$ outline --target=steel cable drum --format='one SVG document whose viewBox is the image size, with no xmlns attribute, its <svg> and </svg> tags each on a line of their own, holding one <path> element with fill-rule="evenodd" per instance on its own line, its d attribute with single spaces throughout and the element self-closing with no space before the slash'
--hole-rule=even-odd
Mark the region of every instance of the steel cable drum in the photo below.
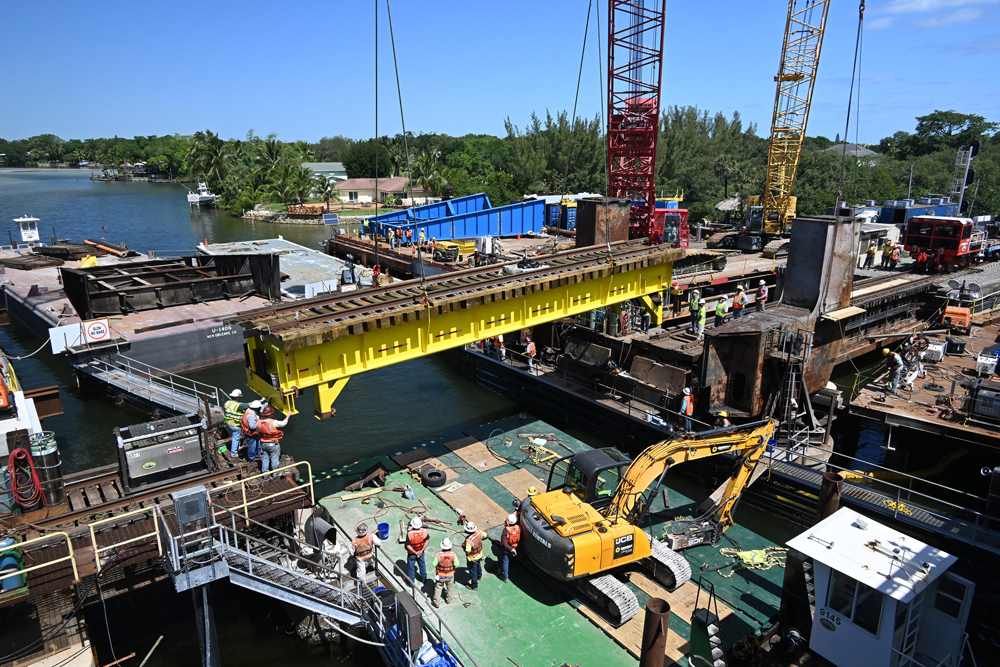
<svg viewBox="0 0 1000 667">
<path fill-rule="evenodd" d="M 30 437 L 30 449 L 40 484 L 48 506 L 52 507 L 64 503 L 66 499 L 61 468 L 61 462 L 54 432 L 50 431 L 43 431 Z"/>
</svg>

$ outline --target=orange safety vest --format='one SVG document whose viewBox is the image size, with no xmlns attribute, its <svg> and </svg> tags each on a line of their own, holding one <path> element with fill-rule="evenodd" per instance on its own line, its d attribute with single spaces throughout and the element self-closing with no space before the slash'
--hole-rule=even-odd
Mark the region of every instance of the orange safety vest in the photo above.
<svg viewBox="0 0 1000 667">
<path fill-rule="evenodd" d="M 366 534 L 364 537 L 352 539 L 352 545 L 354 549 L 354 555 L 356 560 L 367 560 L 373 555 L 374 549 L 374 541 L 371 534 Z"/>
<path fill-rule="evenodd" d="M 756 292 L 756 299 L 759 301 L 766 301 L 768 297 L 768 290 L 766 286 L 760 286 Z"/>
<path fill-rule="evenodd" d="M 280 441 L 283 436 L 283 432 L 275 426 L 275 420 L 271 419 L 260 419 L 258 423 L 258 432 L 262 442 L 266 442 L 268 443 Z"/>
<path fill-rule="evenodd" d="M 526 348 L 526 352 L 527 356 L 532 357 L 536 357 L 536 349 L 534 341 L 529 341 Z"/>
<path fill-rule="evenodd" d="M 406 232 L 406 238 L 408 239 L 412 239 L 412 237 L 413 233 L 411 229 L 407 229 Z"/>
<path fill-rule="evenodd" d="M 733 309 L 742 309 L 746 301 L 746 297 L 744 293 L 740 292 L 735 296 L 733 304 Z"/>
<path fill-rule="evenodd" d="M 429 536 L 426 529 L 409 530 L 407 534 L 407 551 L 416 555 L 422 554 L 429 540 Z"/>
<path fill-rule="evenodd" d="M 466 551 L 467 555 L 471 560 L 482 554 L 483 549 L 482 538 L 482 533 L 478 531 L 466 540 L 472 547 Z"/>
<path fill-rule="evenodd" d="M 900 252 L 898 247 L 894 247 L 891 254 L 890 259 L 895 260 L 899 260 L 900 256 Z"/>
<path fill-rule="evenodd" d="M 242 433 L 246 436 L 254 436 L 258 435 L 258 429 L 251 429 L 248 418 L 251 411 L 249 407 L 244 413 L 240 421 Z M 258 428 L 260 424 L 260 419 L 258 417 Z"/>
<path fill-rule="evenodd" d="M 689 416 L 693 414 L 693 401 L 691 396 L 684 396 L 682 400 L 682 411 L 685 415 Z"/>
<path fill-rule="evenodd" d="M 511 548 L 515 548 L 518 546 L 520 538 L 520 526 L 516 525 L 505 525 L 503 536 L 507 544 Z"/>
<path fill-rule="evenodd" d="M 438 553 L 438 563 L 436 567 L 436 572 L 439 577 L 446 578 L 453 576 L 456 568 L 455 565 L 456 557 L 453 552 L 448 551 Z"/>
</svg>

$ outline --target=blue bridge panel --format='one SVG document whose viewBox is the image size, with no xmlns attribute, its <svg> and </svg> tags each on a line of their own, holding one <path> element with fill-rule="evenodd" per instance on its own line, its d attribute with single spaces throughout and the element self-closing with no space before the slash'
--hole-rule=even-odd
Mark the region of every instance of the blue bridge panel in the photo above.
<svg viewBox="0 0 1000 667">
<path fill-rule="evenodd" d="M 499 236 L 509 236 L 541 231 L 545 224 L 545 200 L 530 200 L 501 207 L 473 210 L 452 216 L 428 220 L 386 220 L 380 216 L 379 220 L 388 226 L 401 229 L 404 233 L 407 228 L 413 229 L 413 240 L 418 239 L 420 231 L 425 232 L 425 237 L 440 240 L 471 238 L 488 235 Z M 469 202 L 469 208 L 474 207 L 475 203 Z M 488 204 L 488 199 L 482 196 Z"/>
</svg>

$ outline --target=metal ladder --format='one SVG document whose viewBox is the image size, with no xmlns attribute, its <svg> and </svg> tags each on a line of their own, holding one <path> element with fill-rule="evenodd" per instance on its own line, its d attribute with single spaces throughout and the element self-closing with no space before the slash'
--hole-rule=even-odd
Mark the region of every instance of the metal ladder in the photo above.
<svg viewBox="0 0 1000 667">
<path fill-rule="evenodd" d="M 804 366 L 811 356 L 813 333 L 802 329 L 794 331 L 783 329 L 771 331 L 769 340 L 770 354 L 784 365 L 784 385 L 771 404 L 771 415 L 781 411 L 781 423 L 777 434 L 779 441 L 783 438 L 786 452 L 786 460 L 794 462 L 797 458 L 796 453 L 805 453 L 810 445 L 822 444 L 827 431 L 821 427 L 813 411 L 804 376 Z"/>
<path fill-rule="evenodd" d="M 705 583 L 699 578 L 695 607 L 691 622 L 691 630 L 690 651 L 691 655 L 700 658 L 699 664 L 707 664 L 713 667 L 727 667 L 728 663 L 725 650 L 721 636 L 718 600 L 714 588 L 714 583 Z M 700 597 L 703 587 L 707 588 L 708 598 L 707 604 L 703 607 L 699 605 Z"/>
</svg>

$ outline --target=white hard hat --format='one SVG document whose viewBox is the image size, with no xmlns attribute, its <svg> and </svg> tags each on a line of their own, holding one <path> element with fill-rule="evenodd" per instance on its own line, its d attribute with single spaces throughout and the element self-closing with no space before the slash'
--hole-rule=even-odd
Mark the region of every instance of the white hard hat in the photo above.
<svg viewBox="0 0 1000 667">
<path fill-rule="evenodd" d="M 465 532 L 470 533 L 470 534 L 476 532 L 477 529 L 474 523 L 470 521 L 467 521 L 465 525 Z"/>
<path fill-rule="evenodd" d="M 257 400 L 253 401 L 249 403 L 249 408 L 253 409 L 254 410 L 260 410 L 262 406 L 262 405 L 261 401 Z"/>
<path fill-rule="evenodd" d="M 702 299 L 699 300 L 699 304 L 705 304 L 706 302 L 706 300 L 702 298 Z"/>
<path fill-rule="evenodd" d="M 508 515 L 507 520 L 506 520 L 508 525 L 515 525 L 517 522 L 518 518 L 516 514 L 513 513 Z"/>
<path fill-rule="evenodd" d="M 766 281 L 762 279 L 759 281 L 759 285 L 763 286 L 767 283 L 764 282 Z"/>
<path fill-rule="evenodd" d="M 692 294 L 697 295 L 701 294 L 700 293 L 700 291 L 696 289 L 694 289 L 693 291 L 692 289 Z"/>
<path fill-rule="evenodd" d="M 368 527 L 366 523 L 362 523 L 356 527 L 357 536 L 361 537 L 365 536 L 368 532 Z"/>
<path fill-rule="evenodd" d="M 418 517 L 413 517 L 410 522 L 410 528 L 416 530 L 422 528 L 422 520 Z"/>
<path fill-rule="evenodd" d="M 451 550 L 452 548 L 452 543 L 449 538 L 445 538 L 441 543 L 441 546 L 442 550 Z"/>
<path fill-rule="evenodd" d="M 685 395 L 689 395 L 691 394 L 691 390 L 689 387 L 685 387 L 683 390 L 683 394 Z"/>
<path fill-rule="evenodd" d="M 239 389 L 235 389 L 228 395 L 232 398 L 241 398 L 242 396 L 242 391 Z"/>
</svg>

